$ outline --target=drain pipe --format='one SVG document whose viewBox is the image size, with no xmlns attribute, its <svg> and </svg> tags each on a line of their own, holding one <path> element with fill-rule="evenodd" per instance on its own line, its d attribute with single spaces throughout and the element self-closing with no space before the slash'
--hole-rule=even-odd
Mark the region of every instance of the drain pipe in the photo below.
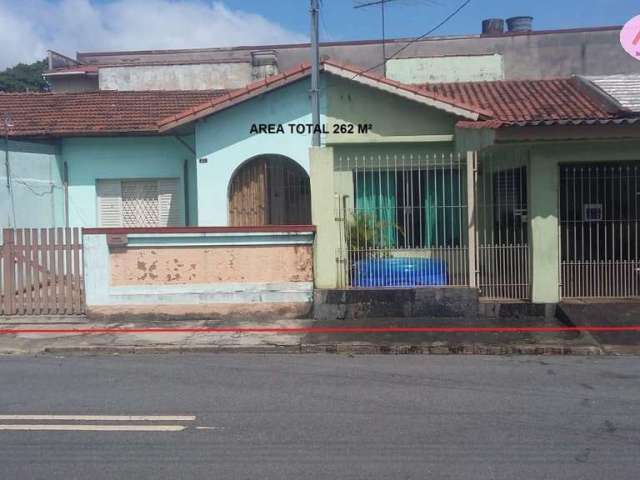
<svg viewBox="0 0 640 480">
<path fill-rule="evenodd" d="M 189 210 L 190 206 L 189 197 L 189 182 L 188 178 L 189 170 L 188 161 L 186 158 L 183 162 L 183 185 L 184 195 L 185 217 L 185 225 L 188 226 L 190 225 L 190 217 Z M 174 138 L 178 141 L 188 150 L 193 154 L 195 159 L 196 153 L 194 148 L 181 138 L 177 135 L 174 135 Z"/>
<path fill-rule="evenodd" d="M 64 194 L 65 216 L 65 227 L 69 228 L 69 181 L 68 164 L 65 160 L 63 163 L 63 184 Z M 51 200 L 55 202 L 55 199 Z"/>
<path fill-rule="evenodd" d="M 12 210 L 8 214 L 8 228 L 15 227 L 15 208 L 11 183 L 10 159 L 9 156 L 9 130 L 13 125 L 10 114 L 6 111 L 3 115 L 5 152 L 5 162 L 6 184 L 7 192 Z M 13 223 L 11 220 L 11 216 L 13 213 Z"/>
</svg>

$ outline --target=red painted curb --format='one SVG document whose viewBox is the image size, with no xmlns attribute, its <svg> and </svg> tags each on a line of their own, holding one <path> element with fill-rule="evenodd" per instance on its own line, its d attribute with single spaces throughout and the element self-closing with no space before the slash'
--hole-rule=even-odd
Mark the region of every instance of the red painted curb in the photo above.
<svg viewBox="0 0 640 480">
<path fill-rule="evenodd" d="M 183 328 L 179 327 L 119 328 L 88 328 L 66 329 L 0 329 L 0 335 L 33 334 L 66 334 L 70 335 L 87 334 L 131 334 L 170 333 L 241 333 L 290 334 L 312 334 L 333 333 L 337 334 L 362 333 L 519 333 L 583 331 L 590 332 L 594 331 L 607 332 L 640 332 L 640 325 L 632 326 L 596 326 L 574 327 L 263 327 L 197 327 Z"/>
</svg>

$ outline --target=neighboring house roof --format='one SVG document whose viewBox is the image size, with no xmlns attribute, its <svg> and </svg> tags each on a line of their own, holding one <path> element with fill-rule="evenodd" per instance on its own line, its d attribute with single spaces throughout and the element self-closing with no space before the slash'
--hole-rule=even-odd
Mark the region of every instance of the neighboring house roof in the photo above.
<svg viewBox="0 0 640 480">
<path fill-rule="evenodd" d="M 9 129 L 9 136 L 54 136 L 97 135 L 139 133 L 158 133 L 157 120 L 176 113 L 189 107 L 219 96 L 227 91 L 146 91 L 140 92 L 100 91 L 80 93 L 12 93 L 0 94 L 0 134 L 4 134 L 4 126 L 1 120 L 3 113 L 10 113 L 12 125 Z"/>
<path fill-rule="evenodd" d="M 0 115 L 8 111 L 12 117 L 11 136 L 47 136 L 102 135 L 137 133 L 164 133 L 276 89 L 282 88 L 311 75 L 311 68 L 307 63 L 290 70 L 255 82 L 243 88 L 229 91 L 105 91 L 78 93 L 40 93 L 0 94 Z M 585 88 L 585 79 L 574 77 L 569 79 L 449 83 L 417 85 L 406 85 L 351 66 L 325 60 L 321 66 L 325 72 L 447 112 L 461 118 L 457 126 L 463 128 L 498 128 L 510 126 L 561 125 L 628 124 L 637 122 L 632 112 L 622 107 L 609 96 L 595 88 Z M 0 133 L 4 129 L 0 122 Z"/>
<path fill-rule="evenodd" d="M 640 73 L 633 75 L 623 75 L 595 76 L 583 77 L 588 81 L 622 107 L 632 112 L 640 113 Z"/>
<path fill-rule="evenodd" d="M 491 111 L 463 100 L 412 85 L 407 85 L 366 71 L 355 67 L 327 60 L 322 62 L 321 69 L 332 74 L 396 95 L 409 99 L 470 120 L 476 120 L 482 116 L 491 115 Z M 297 67 L 279 74 L 252 83 L 243 88 L 231 91 L 224 95 L 213 99 L 179 113 L 160 120 L 158 124 L 161 131 L 166 131 L 221 111 L 260 95 L 285 86 L 311 75 L 311 68 L 309 64 L 302 64 Z"/>
<path fill-rule="evenodd" d="M 489 119 L 477 122 L 461 121 L 457 123 L 458 127 L 475 128 L 495 128 L 518 125 L 547 125 L 564 123 L 581 124 L 587 122 L 594 122 L 618 118 L 624 116 L 625 112 L 614 110 L 606 98 L 597 99 L 580 87 L 578 79 L 574 78 L 561 79 L 514 81 L 470 82 L 422 85 L 425 90 L 455 98 L 462 101 L 477 105 L 490 111 Z"/>
</svg>

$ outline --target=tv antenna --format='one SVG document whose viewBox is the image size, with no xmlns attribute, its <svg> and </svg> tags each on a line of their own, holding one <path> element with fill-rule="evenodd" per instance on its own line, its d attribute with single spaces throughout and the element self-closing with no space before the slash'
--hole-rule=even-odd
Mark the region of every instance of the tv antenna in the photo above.
<svg viewBox="0 0 640 480">
<path fill-rule="evenodd" d="M 396 0 L 372 0 L 366 1 L 366 0 L 355 4 L 353 9 L 357 9 L 375 6 L 380 6 L 381 16 L 382 38 L 382 42 L 381 46 L 382 50 L 382 61 L 383 75 L 386 76 L 386 43 L 385 20 L 385 5 Z"/>
</svg>

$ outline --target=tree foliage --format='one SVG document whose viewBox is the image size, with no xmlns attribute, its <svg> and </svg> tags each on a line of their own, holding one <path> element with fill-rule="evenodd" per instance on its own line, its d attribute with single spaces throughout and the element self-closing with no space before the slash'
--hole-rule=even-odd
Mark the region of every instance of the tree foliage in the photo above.
<svg viewBox="0 0 640 480">
<path fill-rule="evenodd" d="M 0 72 L 0 91 L 7 92 L 24 92 L 28 91 L 37 92 L 48 90 L 48 85 L 41 74 L 47 69 L 47 61 L 43 60 L 28 64 L 21 63 Z"/>
</svg>

